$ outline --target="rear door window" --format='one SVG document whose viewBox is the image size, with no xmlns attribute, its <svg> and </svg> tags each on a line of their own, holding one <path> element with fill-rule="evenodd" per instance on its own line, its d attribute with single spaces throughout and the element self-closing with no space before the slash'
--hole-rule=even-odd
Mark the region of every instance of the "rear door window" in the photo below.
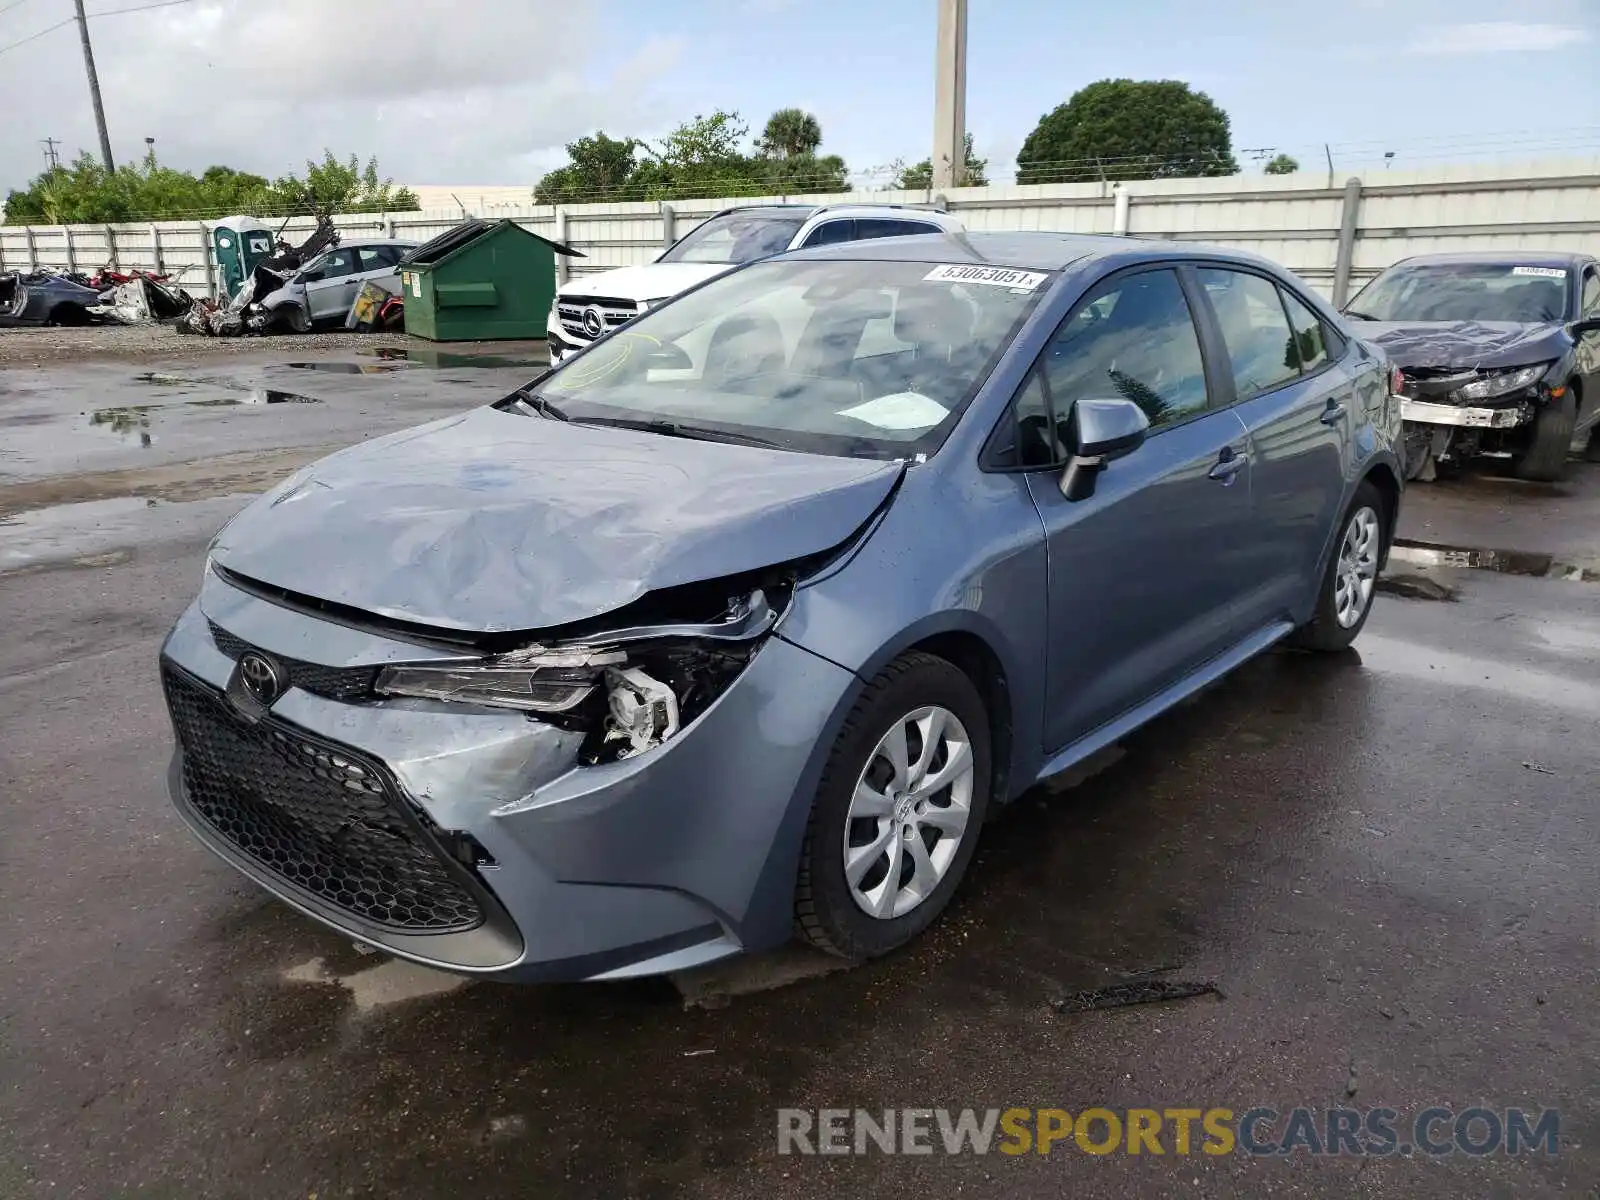
<svg viewBox="0 0 1600 1200">
<path fill-rule="evenodd" d="M 858 239 L 866 239 L 924 234 L 939 232 L 938 227 L 926 222 L 886 218 L 859 218 L 855 221 Z"/>
<path fill-rule="evenodd" d="M 1215 312 L 1229 356 L 1238 401 L 1244 401 L 1300 376 L 1300 356 L 1275 284 L 1264 277 L 1244 272 L 1214 268 L 1201 268 L 1197 273 Z"/>
<path fill-rule="evenodd" d="M 1319 317 L 1291 292 L 1283 290 L 1282 295 L 1294 337 L 1301 368 L 1307 374 L 1320 370 L 1330 361 L 1330 349 L 1327 329 Z"/>
<path fill-rule="evenodd" d="M 359 273 L 368 273 L 391 270 L 396 261 L 390 253 L 393 248 L 385 246 L 363 246 L 356 248 L 359 264 Z"/>
<path fill-rule="evenodd" d="M 852 241 L 857 239 L 856 229 L 857 222 L 851 219 L 840 219 L 825 222 L 814 227 L 804 243 L 806 248 Z"/>
</svg>

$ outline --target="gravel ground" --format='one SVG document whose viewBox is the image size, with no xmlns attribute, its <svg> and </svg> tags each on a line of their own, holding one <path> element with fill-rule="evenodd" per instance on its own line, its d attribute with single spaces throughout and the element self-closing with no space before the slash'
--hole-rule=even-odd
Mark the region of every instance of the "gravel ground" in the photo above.
<svg viewBox="0 0 1600 1200">
<path fill-rule="evenodd" d="M 179 334 L 172 325 L 151 325 L 26 328 L 0 330 L 0 366 L 31 366 L 90 361 L 154 361 L 166 359 L 222 358 L 266 352 L 299 353 L 333 351 L 353 347 L 404 347 L 409 343 L 405 334 L 362 334 L 339 331 L 259 337 L 215 338 Z"/>
</svg>

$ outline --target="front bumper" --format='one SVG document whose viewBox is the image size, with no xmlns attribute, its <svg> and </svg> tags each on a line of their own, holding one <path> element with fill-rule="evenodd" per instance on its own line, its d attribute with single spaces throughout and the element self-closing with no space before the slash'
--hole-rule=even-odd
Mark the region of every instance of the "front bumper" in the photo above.
<svg viewBox="0 0 1600 1200">
<path fill-rule="evenodd" d="M 319 831 L 333 856 L 374 841 L 389 817 L 414 816 L 424 845 L 480 848 L 476 866 L 457 859 L 443 867 L 478 903 L 482 921 L 435 932 L 405 928 L 349 906 L 349 889 L 320 887 L 303 869 L 281 870 L 229 821 L 209 820 L 190 792 L 184 756 L 206 766 L 210 749 L 180 735 L 168 781 L 175 807 L 204 844 L 280 898 L 341 933 L 420 963 L 469 975 L 512 981 L 591 979 L 658 973 L 783 944 L 789 936 L 795 864 L 814 785 L 816 749 L 854 676 L 781 638 L 773 636 L 718 701 L 669 742 L 632 759 L 588 768 L 575 762 L 582 736 L 512 712 L 417 700 L 337 701 L 292 685 L 301 664 L 343 669 L 428 656 L 426 651 L 292 612 L 238 591 L 209 574 L 201 598 L 179 619 L 161 650 L 164 677 L 183 678 L 204 691 L 206 702 L 238 721 L 227 699 L 240 643 L 294 664 L 287 689 L 259 724 L 271 735 L 322 753 L 321 764 L 374 763 L 393 785 L 394 814 L 368 816 L 359 811 L 330 835 L 325 820 Z M 294 819 L 259 764 L 239 777 L 256 812 Z"/>
<path fill-rule="evenodd" d="M 551 317 L 547 323 L 547 342 L 552 365 L 556 365 L 565 358 L 587 347 L 589 343 L 576 340 L 561 324 L 558 319 Z"/>
<path fill-rule="evenodd" d="M 1413 399 L 1403 399 L 1401 403 L 1402 420 L 1413 423 L 1475 428 L 1512 428 L 1529 422 L 1532 418 L 1532 410 L 1526 403 L 1518 403 L 1500 407 L 1473 407 L 1437 403 Z"/>
</svg>

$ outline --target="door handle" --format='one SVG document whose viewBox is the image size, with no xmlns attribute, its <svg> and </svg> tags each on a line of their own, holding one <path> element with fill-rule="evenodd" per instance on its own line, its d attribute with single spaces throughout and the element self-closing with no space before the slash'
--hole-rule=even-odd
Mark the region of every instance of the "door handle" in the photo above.
<svg viewBox="0 0 1600 1200">
<path fill-rule="evenodd" d="M 1232 483 L 1238 474 L 1247 464 L 1247 458 L 1244 454 L 1237 452 L 1231 447 L 1224 447 L 1218 460 L 1208 472 L 1208 478 L 1222 482 L 1225 486 Z"/>
<path fill-rule="evenodd" d="M 1321 423 L 1330 426 L 1338 424 L 1344 417 L 1347 411 L 1346 406 L 1341 402 L 1330 399 L 1320 418 Z"/>
</svg>

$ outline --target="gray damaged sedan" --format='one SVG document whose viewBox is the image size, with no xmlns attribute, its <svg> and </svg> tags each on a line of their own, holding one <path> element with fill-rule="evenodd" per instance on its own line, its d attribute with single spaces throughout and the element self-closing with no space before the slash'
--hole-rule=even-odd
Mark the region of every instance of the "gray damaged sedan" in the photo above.
<svg viewBox="0 0 1600 1200">
<path fill-rule="evenodd" d="M 1295 278 L 1257 258 L 1159 243 L 1026 234 L 913 236 L 798 252 L 736 270 L 647 313 L 501 403 L 350 448 L 308 467 L 250 505 L 213 542 L 200 594 L 164 643 L 160 670 L 178 739 L 169 784 L 178 811 L 207 847 L 305 914 L 391 953 L 453 971 L 508 980 L 605 979 L 668 971 L 801 938 L 845 957 L 875 956 L 910 940 L 947 906 L 993 809 L 1115 740 L 1281 639 L 1324 652 L 1348 647 L 1364 624 L 1400 504 L 1399 409 L 1387 363 Z"/>
</svg>

